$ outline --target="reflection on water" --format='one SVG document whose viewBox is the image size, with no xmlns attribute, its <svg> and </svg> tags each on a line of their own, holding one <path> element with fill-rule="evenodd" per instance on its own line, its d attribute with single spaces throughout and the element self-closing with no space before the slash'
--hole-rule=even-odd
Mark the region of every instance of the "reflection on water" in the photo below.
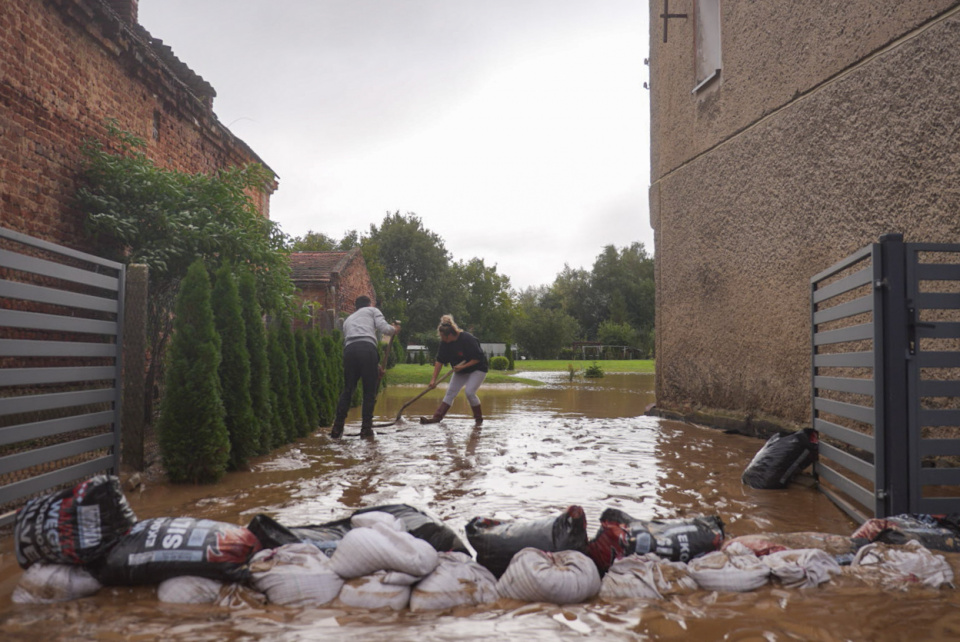
<svg viewBox="0 0 960 642">
<path fill-rule="evenodd" d="M 818 531 L 849 534 L 856 526 L 815 490 L 799 486 L 783 491 L 758 491 L 743 487 L 738 478 L 762 441 L 705 428 L 641 416 L 653 399 L 653 375 L 608 375 L 602 379 L 569 381 L 567 373 L 540 373 L 543 387 L 485 386 L 480 391 L 487 422 L 477 430 L 461 395 L 442 424 L 421 426 L 415 416 L 431 414 L 443 391 L 433 391 L 408 409 L 408 418 L 380 431 L 373 442 L 358 439 L 358 417 L 352 416 L 344 440 L 333 442 L 322 432 L 252 464 L 252 471 L 232 474 L 215 487 L 153 487 L 128 498 L 140 519 L 179 514 L 245 524 L 257 513 L 266 513 L 288 525 L 315 524 L 342 517 L 360 507 L 400 502 L 432 512 L 460 533 L 473 516 L 522 519 L 553 515 L 572 504 L 584 506 L 592 533 L 604 508 L 617 507 L 639 518 L 720 515 L 730 536 L 767 531 Z M 894 596 L 870 589 L 830 586 L 816 590 L 788 591 L 770 587 L 747 594 L 699 593 L 662 602 L 639 601 L 565 606 L 503 602 L 487 608 L 465 608 L 440 614 L 425 614 L 238 606 L 233 608 L 160 604 L 152 587 L 103 589 L 97 596 L 62 605 L 14 606 L 9 598 L 19 576 L 9 537 L 0 542 L 0 623 L 6 640 L 58 639 L 313 640 L 359 636 L 366 640 L 581 639 L 592 636 L 614 639 L 840 640 L 891 639 L 955 639 L 960 633 L 960 611 L 953 591 L 912 591 Z M 391 421 L 403 404 L 423 388 L 393 386 L 377 402 L 379 421 Z"/>
</svg>

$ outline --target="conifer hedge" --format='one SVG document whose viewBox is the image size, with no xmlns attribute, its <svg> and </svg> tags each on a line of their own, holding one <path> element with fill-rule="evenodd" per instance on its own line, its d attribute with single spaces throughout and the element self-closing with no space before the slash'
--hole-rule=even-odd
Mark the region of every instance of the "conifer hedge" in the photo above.
<svg viewBox="0 0 960 642">
<path fill-rule="evenodd" d="M 268 330 L 268 357 L 270 373 L 271 400 L 274 410 L 273 414 L 272 449 L 292 441 L 292 433 L 294 429 L 295 421 L 290 401 L 289 388 L 289 363 L 281 339 L 281 327 L 283 323 L 274 322 Z"/>
<path fill-rule="evenodd" d="M 230 442 L 224 416 L 225 412 L 221 394 L 218 372 L 221 356 L 220 340 L 216 331 L 211 301 L 211 285 L 203 262 L 198 260 L 189 267 L 178 294 L 171 342 L 168 350 L 164 392 L 157 427 L 163 462 L 172 482 L 208 483 L 218 481 L 225 473 L 230 454 Z"/>
<path fill-rule="evenodd" d="M 306 330 L 298 329 L 295 333 L 295 337 L 300 377 L 300 392 L 305 412 L 306 420 L 302 437 L 311 434 L 319 427 L 318 411 L 316 399 L 313 393 L 313 373 L 309 361 L 307 347 Z"/>
<path fill-rule="evenodd" d="M 256 278 L 250 270 L 243 270 L 240 275 L 238 286 L 242 309 L 249 362 L 250 378 L 250 393 L 252 410 L 258 425 L 257 432 L 259 439 L 257 454 L 267 454 L 272 448 L 272 411 L 270 403 L 270 374 L 267 353 L 267 337 L 260 306 L 257 299 Z"/>
</svg>

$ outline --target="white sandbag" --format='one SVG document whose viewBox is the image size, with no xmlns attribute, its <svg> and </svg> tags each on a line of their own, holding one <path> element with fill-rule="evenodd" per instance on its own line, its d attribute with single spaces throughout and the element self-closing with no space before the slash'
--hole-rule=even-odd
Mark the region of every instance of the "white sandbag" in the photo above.
<svg viewBox="0 0 960 642">
<path fill-rule="evenodd" d="M 178 576 L 164 581 L 159 584 L 157 590 L 158 599 L 162 602 L 169 603 L 194 604 L 212 604 L 219 600 L 220 592 L 225 583 L 212 579 L 194 576 Z"/>
<path fill-rule="evenodd" d="M 274 549 L 266 549 L 256 554 L 250 561 L 251 584 L 259 591 L 265 594 L 271 603 L 292 606 L 317 606 L 329 603 L 337 597 L 345 581 L 332 569 L 331 560 L 324 553 L 311 544 L 301 543 L 284 545 Z"/>
<path fill-rule="evenodd" d="M 375 523 L 370 527 L 354 528 L 345 535 L 330 559 L 333 570 L 345 579 L 367 576 L 381 570 L 402 572 L 421 578 L 432 572 L 438 564 L 438 554 L 431 544 L 406 532 L 398 531 L 382 523 Z"/>
<path fill-rule="evenodd" d="M 530 602 L 547 602 L 557 604 L 571 604 L 583 602 L 597 595 L 601 585 L 599 573 L 594 562 L 583 553 L 571 550 L 552 552 L 547 552 L 527 547 L 515 554 L 506 570 L 497 583 L 497 590 L 500 596 Z"/>
<path fill-rule="evenodd" d="M 383 524 L 394 530 L 404 532 L 407 530 L 403 521 L 391 514 L 381 511 L 371 511 L 367 512 L 355 514 L 350 518 L 351 528 L 373 527 L 374 524 Z"/>
<path fill-rule="evenodd" d="M 472 560 L 471 556 L 458 552 L 439 553 L 439 564 L 437 568 L 414 587 L 410 599 L 410 609 L 414 611 L 424 611 L 441 610 L 463 605 L 476 605 L 494 602 L 498 599 L 497 581 L 492 572 Z"/>
<path fill-rule="evenodd" d="M 663 599 L 673 595 L 686 595 L 699 589 L 696 581 L 690 576 L 687 564 L 680 562 L 673 562 L 663 558 L 655 553 L 648 553 L 643 555 L 631 555 L 614 562 L 603 578 L 600 591 L 600 597 L 607 599 L 638 598 L 653 599 Z"/>
<path fill-rule="evenodd" d="M 845 574 L 849 573 L 871 584 L 878 585 L 889 590 L 905 590 L 912 586 L 921 586 L 938 589 L 944 586 L 952 586 L 954 574 L 951 567 L 943 555 L 933 553 L 917 541 L 912 540 L 901 546 L 889 545 L 881 543 L 871 543 L 860 549 Z"/>
<path fill-rule="evenodd" d="M 716 551 L 692 560 L 688 564 L 688 570 L 701 588 L 711 591 L 728 592 L 743 592 L 755 590 L 767 583 L 771 572 L 769 567 L 753 554 L 737 554 L 739 548 L 733 547 L 725 551 Z"/>
<path fill-rule="evenodd" d="M 842 572 L 841 568 L 834 557 L 819 549 L 780 550 L 760 558 L 771 570 L 773 576 L 786 588 L 801 588 L 816 587 Z"/>
<path fill-rule="evenodd" d="M 98 592 L 102 587 L 101 583 L 92 575 L 82 567 L 68 564 L 53 564 L 40 561 L 34 563 L 23 572 L 12 596 L 12 602 L 22 604 L 42 604 L 68 601 L 92 595 Z"/>
<path fill-rule="evenodd" d="M 385 581 L 390 573 L 383 571 L 379 571 L 367 576 L 347 580 L 341 590 L 335 605 L 351 608 L 402 610 L 409 605 L 412 587 L 408 584 L 392 584 Z"/>
</svg>

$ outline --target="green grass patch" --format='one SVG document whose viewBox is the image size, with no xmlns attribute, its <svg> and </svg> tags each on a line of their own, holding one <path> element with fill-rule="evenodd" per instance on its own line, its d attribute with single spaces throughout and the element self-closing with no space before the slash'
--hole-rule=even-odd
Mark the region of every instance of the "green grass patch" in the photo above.
<svg viewBox="0 0 960 642">
<path fill-rule="evenodd" d="M 516 360 L 514 364 L 516 373 L 526 372 L 552 371 L 567 372 L 571 364 L 576 371 L 581 371 L 593 364 L 594 360 Z M 655 369 L 655 360 L 597 360 L 596 362 L 605 373 L 653 373 Z"/>
<path fill-rule="evenodd" d="M 387 385 L 421 385 L 425 386 L 429 383 L 433 370 L 433 363 L 427 365 L 407 364 L 399 364 L 388 370 L 386 374 Z M 505 373 L 490 370 L 484 382 L 488 384 L 508 383 L 515 384 L 523 384 L 536 386 L 543 385 L 543 382 L 510 375 Z M 440 372 L 440 377 L 444 376 L 448 370 L 447 366 Z"/>
</svg>

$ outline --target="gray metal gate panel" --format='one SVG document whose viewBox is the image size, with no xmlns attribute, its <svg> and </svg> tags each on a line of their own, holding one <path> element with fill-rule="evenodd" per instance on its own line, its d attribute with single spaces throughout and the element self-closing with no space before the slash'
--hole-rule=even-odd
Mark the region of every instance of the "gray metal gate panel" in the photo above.
<svg viewBox="0 0 960 642">
<path fill-rule="evenodd" d="M 123 307 L 125 265 L 0 228 L 0 341 L 0 526 L 11 523 L 15 516 L 15 509 L 30 497 L 102 472 L 116 473 L 119 465 Z"/>
<path fill-rule="evenodd" d="M 960 368 L 960 326 L 953 311 L 960 310 L 960 244 L 908 244 L 906 257 L 908 321 L 908 368 L 910 451 L 917 454 L 910 458 L 910 513 L 960 513 L 960 467 L 948 459 L 960 456 L 960 384 L 951 369 Z M 944 463 L 953 465 L 931 467 L 927 465 Z M 936 398 L 936 404 L 925 401 Z M 936 488 L 940 495 L 931 493 Z"/>
</svg>

